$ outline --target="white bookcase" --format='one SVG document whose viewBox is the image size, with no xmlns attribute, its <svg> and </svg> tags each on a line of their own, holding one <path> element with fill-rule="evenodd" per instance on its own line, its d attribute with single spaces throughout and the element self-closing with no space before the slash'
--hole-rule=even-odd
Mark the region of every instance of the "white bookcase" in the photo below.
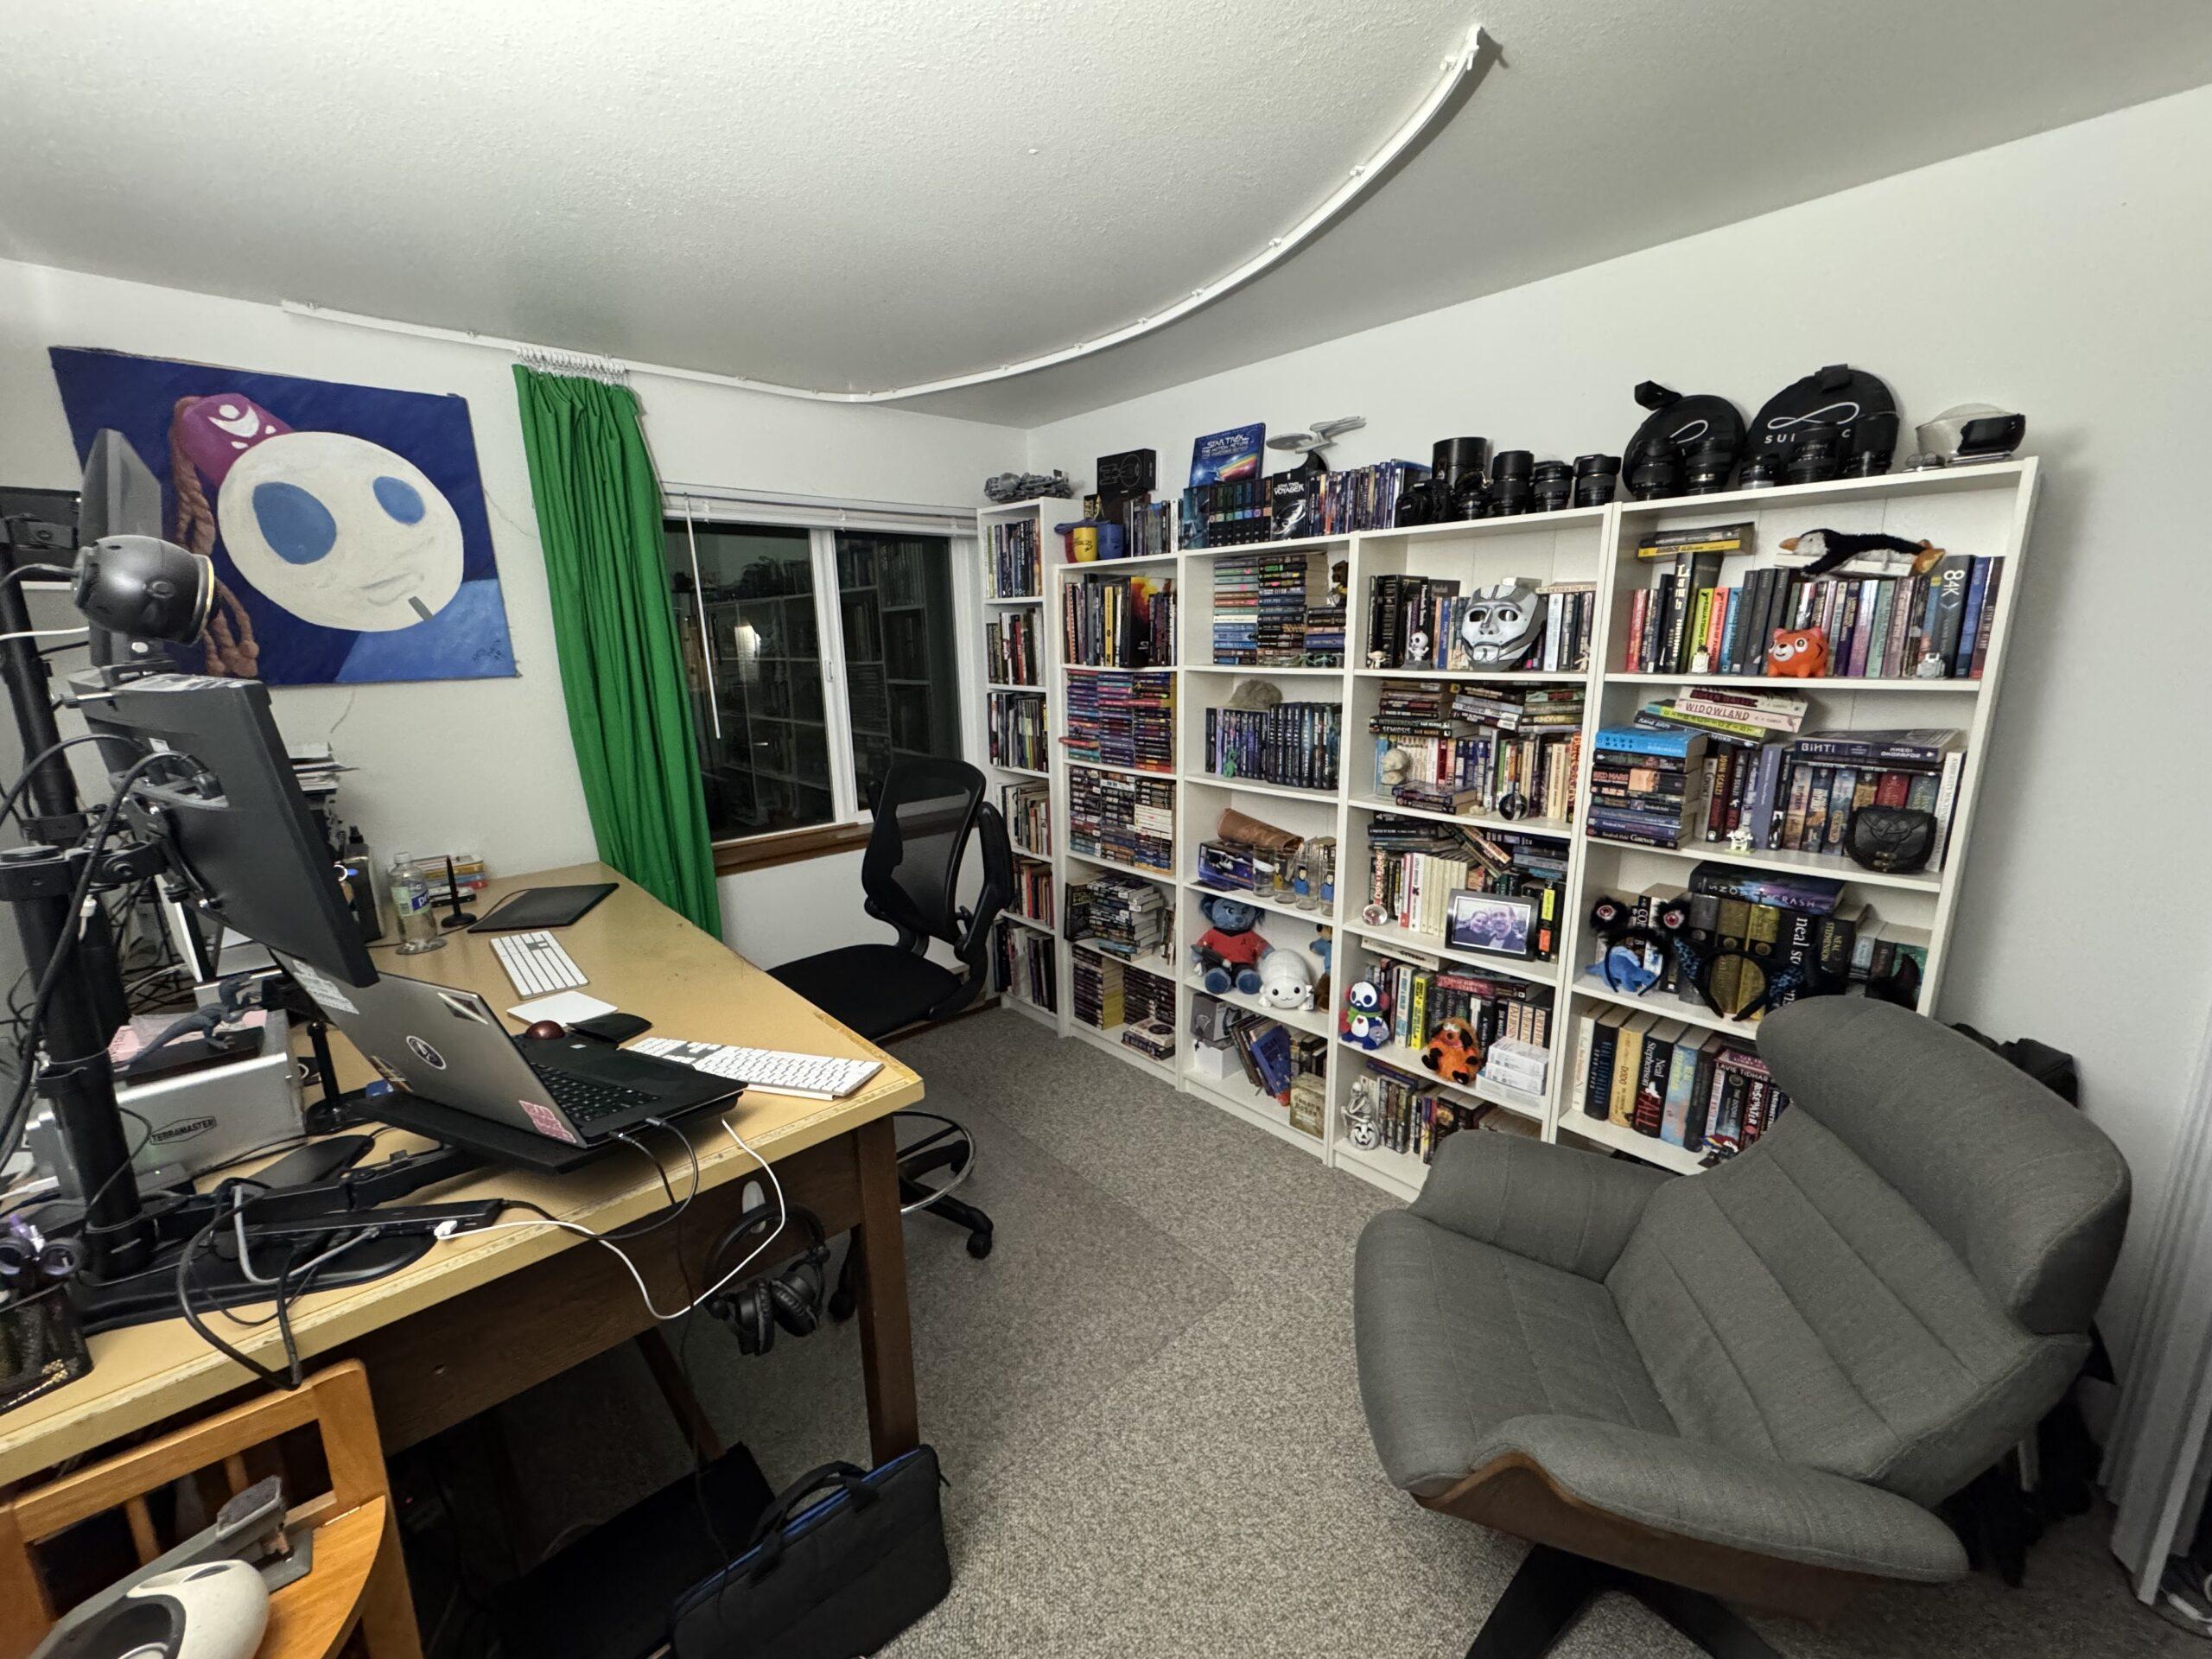
<svg viewBox="0 0 2212 1659">
<path fill-rule="evenodd" d="M 1057 917 L 1064 917 L 1067 880 L 1108 866 L 1067 852 L 1067 761 L 1059 749 L 1070 668 L 1060 661 L 1060 584 L 1086 574 L 1153 573 L 1174 576 L 1180 637 L 1177 642 L 1174 860 L 1173 878 L 1140 872 L 1173 896 L 1177 1058 L 1166 1067 L 1071 1020 L 1069 944 L 1058 942 L 1057 1029 L 1107 1050 L 1330 1164 L 1408 1198 L 1418 1192 L 1426 1167 L 1412 1154 L 1356 1148 L 1338 1133 L 1351 1083 L 1369 1057 L 1339 1035 L 1339 1007 L 1278 1018 L 1294 1029 L 1328 1036 L 1327 1119 L 1319 1140 L 1291 1128 L 1287 1109 L 1234 1077 L 1225 1084 L 1192 1072 L 1187 1024 L 1198 983 L 1187 956 L 1205 925 L 1195 874 L 1198 846 L 1229 805 L 1304 836 L 1334 835 L 1339 853 L 1334 906 L 1317 913 L 1258 898 L 1270 944 L 1302 950 L 1324 925 L 1334 937 L 1333 997 L 1391 945 L 1552 988 L 1549 1085 L 1543 1096 L 1442 1084 L 1408 1053 L 1385 1049 L 1374 1055 L 1433 1090 L 1502 1106 L 1535 1135 L 1618 1149 L 1673 1170 L 1694 1171 L 1697 1156 L 1583 1114 L 1573 1067 L 1580 1017 L 1621 1001 L 1751 1042 L 1757 1024 L 1723 1020 L 1688 1001 L 1621 996 L 1582 975 L 1599 953 L 1586 918 L 1600 892 L 1632 895 L 1657 882 L 1682 886 L 1702 859 L 1836 878 L 1884 918 L 1929 933 L 1922 1009 L 1936 1007 L 1977 811 L 1980 783 L 2024 567 L 2037 469 L 2031 461 L 1392 531 L 1069 566 L 1050 524 L 1077 508 L 1071 501 L 992 510 L 983 523 L 1024 512 L 1039 516 L 1051 605 L 1042 616 L 1055 755 L 1052 771 Z M 1732 849 L 1700 837 L 1669 853 L 1588 837 L 1582 830 L 1596 728 L 1630 721 L 1642 702 L 1700 681 L 1695 676 L 1635 674 L 1621 669 L 1630 601 L 1652 569 L 1634 557 L 1638 540 L 1655 531 L 1749 519 L 1756 528 L 1752 550 L 1726 562 L 1719 581 L 1737 583 L 1749 568 L 1795 562 L 1778 543 L 1812 528 L 1885 531 L 1964 554 L 2005 560 L 1983 675 L 1958 680 L 1833 678 L 1770 682 L 1709 676 L 1711 684 L 1787 690 L 1808 700 L 1806 729 L 1948 727 L 1965 732 L 1965 757 L 1940 870 L 1884 876 L 1836 856 Z M 1458 818 L 1478 828 L 1559 836 L 1567 848 L 1560 947 L 1555 963 L 1522 963 L 1453 951 L 1433 938 L 1363 923 L 1368 823 L 1392 807 L 1374 785 L 1367 726 L 1385 680 L 1434 678 L 1582 684 L 1586 696 L 1576 823 Z M 1599 602 L 1586 671 L 1459 674 L 1362 667 L 1370 577 L 1389 574 L 1458 578 L 1464 587 L 1513 577 L 1596 583 Z M 1338 670 L 1212 665 L 1212 567 L 1219 559 L 1297 549 L 1349 563 L 1346 666 Z M 1272 680 L 1287 700 L 1341 702 L 1344 738 L 1338 789 L 1324 792 L 1211 777 L 1204 769 L 1204 717 L 1247 677 Z"/>
<path fill-rule="evenodd" d="M 1047 741 L 1055 764 L 1064 707 L 1052 696 L 1057 664 L 1057 627 L 1046 600 L 1050 592 L 1049 573 L 1040 570 L 1036 593 L 999 591 L 992 534 L 1001 525 L 1033 524 L 1042 559 L 1050 559 L 1055 508 L 1065 511 L 1073 504 L 1046 500 L 983 510 L 978 516 L 978 557 L 984 627 L 1019 616 L 1034 620 L 1037 650 L 1034 685 L 998 683 L 986 642 L 979 655 L 984 665 L 986 709 L 999 696 L 1034 695 L 1045 697 Z M 1057 944 L 1065 887 L 1058 855 L 1065 800 L 1052 780 L 1058 768 L 1032 769 L 991 761 L 988 733 L 977 758 L 990 782 L 990 800 L 999 805 L 1004 785 L 1045 781 L 1052 791 L 1049 816 L 1056 834 L 1052 849 L 1034 849 L 1022 842 L 1016 825 L 1009 823 L 1017 879 L 1025 867 L 1046 866 L 1051 868 L 1054 923 L 1043 923 L 1018 913 L 1019 894 L 1001 914 L 997 927 L 1021 929 L 1039 936 L 1055 951 L 1053 1009 L 1039 1006 L 1020 988 L 1010 989 L 1001 999 L 1010 1007 L 1058 1032 L 1066 998 L 1065 950 Z"/>
</svg>

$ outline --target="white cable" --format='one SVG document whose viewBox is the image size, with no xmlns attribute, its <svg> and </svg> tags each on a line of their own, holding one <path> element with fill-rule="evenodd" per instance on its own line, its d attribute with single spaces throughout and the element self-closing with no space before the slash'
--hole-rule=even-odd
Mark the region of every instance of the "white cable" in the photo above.
<svg viewBox="0 0 2212 1659">
<path fill-rule="evenodd" d="M 1246 259 L 1170 304 L 1093 337 L 1012 363 L 907 385 L 863 391 L 806 387 L 674 365 L 632 363 L 466 330 L 435 327 L 335 309 L 289 298 L 279 303 L 288 315 L 426 339 L 440 340 L 502 351 L 565 373 L 581 373 L 620 385 L 632 372 L 822 402 L 875 404 L 988 384 L 1080 359 L 1146 335 L 1245 286 L 1289 257 L 1346 215 L 1390 176 L 1398 162 L 1452 115 L 1459 89 L 1482 67 L 1491 45 L 1478 24 L 1472 24 L 1439 62 L 1438 78 L 1416 109 L 1368 159 L 1351 167 L 1327 197 Z"/>
<path fill-rule="evenodd" d="M 721 1124 L 735 1144 L 758 1164 L 774 1191 L 779 1212 L 776 1227 L 745 1257 L 686 1306 L 671 1313 L 662 1312 L 653 1301 L 648 1287 L 630 1256 L 613 1242 L 580 1224 L 551 1217 L 538 1217 L 468 1230 L 471 1236 L 505 1230 L 551 1227 L 569 1232 L 598 1243 L 615 1255 L 628 1271 L 650 1315 L 658 1322 L 670 1322 L 697 1309 L 723 1287 L 743 1273 L 781 1234 L 788 1222 L 788 1205 L 772 1165 L 747 1143 L 725 1117 Z M 446 1222 L 435 1230 L 435 1236 L 442 1240 L 461 1236 L 458 1224 Z"/>
<path fill-rule="evenodd" d="M 57 629 L 35 629 L 0 634 L 0 642 L 22 639 L 57 638 L 66 635 L 90 634 L 89 627 L 79 626 Z"/>
</svg>

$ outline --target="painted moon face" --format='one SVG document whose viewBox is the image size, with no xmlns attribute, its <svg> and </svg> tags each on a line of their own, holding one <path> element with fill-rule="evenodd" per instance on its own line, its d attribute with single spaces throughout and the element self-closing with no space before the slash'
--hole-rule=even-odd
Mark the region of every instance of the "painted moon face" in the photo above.
<svg viewBox="0 0 2212 1659">
<path fill-rule="evenodd" d="M 221 486 L 216 507 L 219 532 L 241 574 L 268 598 L 308 622 L 337 629 L 387 632 L 428 620 L 452 601 L 461 582 L 464 542 L 456 512 L 441 493 L 412 462 L 376 444 L 344 434 L 312 431 L 284 433 L 257 443 L 236 459 Z"/>
</svg>

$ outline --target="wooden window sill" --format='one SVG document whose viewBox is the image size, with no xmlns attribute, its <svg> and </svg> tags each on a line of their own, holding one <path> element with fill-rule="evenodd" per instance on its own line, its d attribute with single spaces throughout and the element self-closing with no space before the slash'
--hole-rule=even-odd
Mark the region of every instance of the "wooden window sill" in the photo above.
<svg viewBox="0 0 2212 1659">
<path fill-rule="evenodd" d="M 865 846 L 871 834 L 869 825 L 841 823 L 813 827 L 715 844 L 714 849 L 716 874 L 720 875 L 799 861 Z"/>
</svg>

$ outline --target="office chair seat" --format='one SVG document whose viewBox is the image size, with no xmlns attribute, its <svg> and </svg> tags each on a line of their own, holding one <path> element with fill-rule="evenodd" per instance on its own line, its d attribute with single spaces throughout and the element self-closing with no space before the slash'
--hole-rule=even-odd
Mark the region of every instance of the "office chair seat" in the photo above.
<svg viewBox="0 0 2212 1659">
<path fill-rule="evenodd" d="M 947 969 L 895 944 L 878 943 L 849 946 L 786 963 L 771 969 L 772 976 L 862 1036 L 873 1039 L 929 1018 L 936 1008 L 957 996 L 963 988 L 962 979 Z"/>
</svg>

